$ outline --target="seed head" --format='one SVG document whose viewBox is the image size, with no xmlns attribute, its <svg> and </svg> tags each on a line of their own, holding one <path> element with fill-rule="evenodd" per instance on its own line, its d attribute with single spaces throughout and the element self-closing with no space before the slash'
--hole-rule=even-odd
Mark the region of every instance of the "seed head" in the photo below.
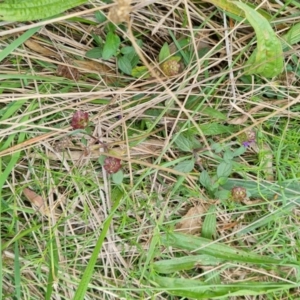
<svg viewBox="0 0 300 300">
<path fill-rule="evenodd" d="M 103 166 L 106 171 L 110 174 L 112 174 L 116 173 L 120 170 L 121 166 L 121 160 L 117 158 L 111 157 L 106 157 L 104 161 L 104 165 Z"/>
<path fill-rule="evenodd" d="M 83 129 L 87 127 L 89 119 L 88 113 L 86 112 L 80 111 L 76 111 L 73 115 L 71 122 L 71 127 L 72 125 L 73 130 L 78 129 Z"/>
</svg>

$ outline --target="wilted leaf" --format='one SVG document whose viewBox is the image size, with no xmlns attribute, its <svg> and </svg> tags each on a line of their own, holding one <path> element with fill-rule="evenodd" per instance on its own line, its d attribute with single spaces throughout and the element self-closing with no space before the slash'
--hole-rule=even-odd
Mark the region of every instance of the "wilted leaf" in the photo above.
<svg viewBox="0 0 300 300">
<path fill-rule="evenodd" d="M 187 213 L 183 216 L 181 220 L 176 226 L 176 231 L 183 233 L 189 234 L 193 234 L 200 233 L 201 226 L 202 222 L 201 218 L 205 212 L 206 211 L 205 207 L 198 205 L 197 206 L 190 208 Z"/>
<path fill-rule="evenodd" d="M 24 42 L 24 44 L 30 49 L 45 56 L 48 56 L 59 57 L 58 53 L 42 46 L 37 42 L 32 39 L 30 39 Z"/>
<path fill-rule="evenodd" d="M 24 194 L 28 201 L 36 207 L 41 214 L 45 216 L 49 216 L 49 210 L 43 198 L 39 195 L 33 191 L 28 188 L 24 188 L 23 191 Z"/>
</svg>

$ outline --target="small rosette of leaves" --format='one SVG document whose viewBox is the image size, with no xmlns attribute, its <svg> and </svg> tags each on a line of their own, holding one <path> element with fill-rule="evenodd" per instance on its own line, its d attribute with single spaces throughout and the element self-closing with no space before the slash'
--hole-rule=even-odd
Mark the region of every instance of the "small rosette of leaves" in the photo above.
<svg viewBox="0 0 300 300">
<path fill-rule="evenodd" d="M 80 129 L 84 129 L 88 126 L 89 118 L 88 113 L 83 111 L 76 111 L 73 115 L 71 122 L 71 128 L 72 126 L 73 130 Z"/>
</svg>

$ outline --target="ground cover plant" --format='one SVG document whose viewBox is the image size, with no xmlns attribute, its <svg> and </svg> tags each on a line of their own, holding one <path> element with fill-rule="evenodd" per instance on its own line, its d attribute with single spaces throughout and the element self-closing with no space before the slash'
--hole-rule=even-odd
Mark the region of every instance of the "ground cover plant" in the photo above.
<svg viewBox="0 0 300 300">
<path fill-rule="evenodd" d="M 299 110 L 300 4 L 296 1 L 229 1 L 225 0 L 165 1 L 114 1 L 51 0 L 15 1 L 0 2 L 1 33 L 0 108 L 0 152 L 1 270 L 0 293 L 3 299 L 294 299 L 300 298 L 299 281 L 299 181 L 300 175 Z"/>
</svg>

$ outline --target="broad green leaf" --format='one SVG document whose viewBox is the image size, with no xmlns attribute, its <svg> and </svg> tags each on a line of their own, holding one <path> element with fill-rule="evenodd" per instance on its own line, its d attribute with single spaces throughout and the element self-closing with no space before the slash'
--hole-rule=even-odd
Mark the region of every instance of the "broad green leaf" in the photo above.
<svg viewBox="0 0 300 300">
<path fill-rule="evenodd" d="M 209 107 L 204 108 L 201 112 L 202 113 L 217 119 L 223 120 L 227 120 L 227 116 L 221 112 L 222 111 Z"/>
<path fill-rule="evenodd" d="M 107 60 L 116 55 L 120 45 L 120 39 L 118 35 L 112 32 L 109 32 L 107 35 L 105 43 L 103 50 L 102 57 L 103 59 Z"/>
<path fill-rule="evenodd" d="M 210 189 L 212 185 L 212 181 L 207 171 L 205 170 L 201 172 L 199 180 L 200 182 L 205 188 L 210 190 Z"/>
<path fill-rule="evenodd" d="M 233 156 L 236 157 L 241 155 L 245 153 L 246 149 L 246 148 L 245 146 L 241 146 L 233 152 Z"/>
<path fill-rule="evenodd" d="M 136 54 L 134 47 L 130 46 L 124 46 L 126 47 L 122 47 L 120 51 L 122 54 L 127 55 L 132 54 L 130 53 Z"/>
<path fill-rule="evenodd" d="M 243 251 L 233 247 L 228 246 L 219 242 L 215 242 L 205 238 L 192 236 L 178 233 L 170 233 L 161 236 L 161 243 L 168 247 L 173 247 L 184 250 L 192 251 L 196 254 L 204 254 L 213 256 L 217 258 L 236 262 L 240 262 L 258 264 L 264 264 L 287 265 L 299 265 L 298 261 L 285 261 L 268 256 L 259 255 L 254 253 Z"/>
<path fill-rule="evenodd" d="M 288 45 L 292 45 L 299 42 L 300 40 L 300 23 L 296 23 L 298 24 L 293 25 L 289 30 L 283 37 L 284 40 L 283 45 L 283 50 L 292 48 Z"/>
<path fill-rule="evenodd" d="M 247 74 L 257 74 L 269 78 L 279 75 L 283 70 L 284 62 L 282 48 L 281 43 L 274 32 L 269 22 L 260 14 L 255 10 L 251 8 L 247 5 L 243 3 L 239 2 L 232 2 L 235 4 L 245 12 L 246 18 L 250 23 L 253 27 L 255 31 L 257 39 L 257 47 L 250 57 L 246 65 L 248 65 L 245 70 Z"/>
<path fill-rule="evenodd" d="M 97 59 L 102 57 L 102 49 L 103 51 L 102 47 L 96 47 L 94 48 L 93 48 L 87 51 L 86 53 L 86 57 L 90 58 Z"/>
<path fill-rule="evenodd" d="M 128 56 L 123 56 L 119 57 L 117 61 L 118 67 L 122 72 L 128 75 L 130 75 L 132 72 L 132 68 L 130 60 L 126 57 Z"/>
<path fill-rule="evenodd" d="M 186 160 L 179 163 L 174 167 L 174 170 L 179 171 L 184 173 L 188 173 L 192 171 L 194 167 L 195 162 L 194 159 L 190 159 L 192 160 Z"/>
<path fill-rule="evenodd" d="M 288 290 L 298 285 L 288 283 L 276 282 L 263 282 L 245 281 L 232 284 L 209 284 L 199 280 L 180 278 L 163 277 L 158 275 L 154 275 L 150 277 L 152 281 L 153 281 L 161 287 L 162 287 L 164 291 L 170 294 L 182 297 L 186 299 L 220 299 L 227 296 L 239 296 L 244 297 L 248 295 L 265 295 L 272 292 L 279 290 Z"/>
<path fill-rule="evenodd" d="M 194 143 L 191 138 L 187 137 L 183 134 L 182 133 L 176 138 L 175 142 L 176 146 L 182 151 L 188 152 L 192 152 L 194 148 Z"/>
<path fill-rule="evenodd" d="M 0 3 L 0 19 L 7 21 L 29 21 L 41 19 L 48 18 L 61 13 L 69 9 L 80 5 L 86 2 L 86 0 L 63 0 L 65 1 L 57 0 L 32 0 L 28 1 L 7 1 Z"/>
<path fill-rule="evenodd" d="M 145 79 L 150 78 L 150 74 L 147 67 L 145 66 L 136 66 L 138 67 L 134 67 L 131 74 L 134 78 Z"/>
<path fill-rule="evenodd" d="M 107 19 L 107 18 L 103 12 L 99 10 L 95 12 L 95 17 L 98 22 L 101 23 L 105 22 Z"/>
<path fill-rule="evenodd" d="M 223 260 L 221 259 L 217 259 L 214 257 L 207 255 L 189 255 L 191 256 L 186 256 L 182 257 L 163 260 L 157 261 L 153 263 L 153 268 L 156 272 L 164 274 L 168 274 L 184 270 L 188 270 L 196 268 L 198 265 L 203 266 L 214 266 L 219 264 L 223 262 Z"/>
<path fill-rule="evenodd" d="M 231 133 L 231 127 L 230 127 L 214 122 L 207 124 L 200 124 L 199 126 L 202 131 L 204 135 L 208 136 L 209 135 L 217 135 L 225 133 Z"/>
<path fill-rule="evenodd" d="M 159 56 L 159 63 L 163 62 L 165 60 L 170 57 L 171 53 L 170 55 L 170 51 L 168 43 L 165 42 L 160 51 Z"/>
<path fill-rule="evenodd" d="M 124 174 L 122 170 L 119 170 L 119 171 L 113 174 L 112 175 L 112 179 L 115 184 L 120 185 L 122 183 L 124 176 Z"/>
<path fill-rule="evenodd" d="M 219 178 L 223 177 L 227 177 L 230 176 L 230 175 L 232 171 L 232 162 L 230 161 L 226 162 L 222 162 L 218 165 L 217 170 L 217 177 Z"/>
<path fill-rule="evenodd" d="M 214 193 L 215 198 L 220 199 L 218 200 L 223 201 L 228 200 L 231 194 L 231 192 L 227 190 L 219 190 Z M 226 183 L 228 180 L 227 178 L 227 180 Z"/>
</svg>

